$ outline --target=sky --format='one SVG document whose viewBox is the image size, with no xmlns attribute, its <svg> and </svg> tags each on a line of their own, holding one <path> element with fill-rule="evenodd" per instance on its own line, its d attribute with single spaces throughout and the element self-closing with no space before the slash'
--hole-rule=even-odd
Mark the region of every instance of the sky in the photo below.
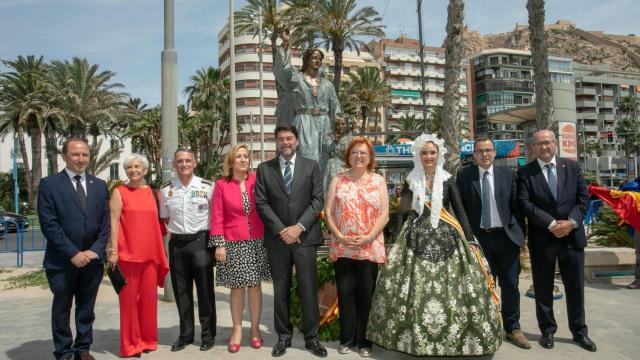
<svg viewBox="0 0 640 360">
<path fill-rule="evenodd" d="M 14 60 L 20 55 L 42 55 L 47 60 L 70 60 L 74 57 L 86 58 L 91 64 L 98 64 L 100 70 L 109 70 L 116 74 L 112 81 L 125 85 L 124 91 L 152 106 L 159 103 L 161 98 L 160 60 L 163 47 L 163 0 L 0 0 L 0 60 Z M 199 69 L 210 66 L 218 67 L 217 34 L 228 19 L 229 0 L 175 0 L 175 46 L 178 56 L 178 80 L 180 103 L 185 102 L 183 89 L 190 84 L 190 77 Z M 546 24 L 562 19 L 572 20 L 581 29 L 602 31 L 615 34 L 639 33 L 640 6 L 637 0 L 546 0 Z M 527 24 L 526 0 L 467 0 L 465 7 L 465 22 L 470 28 L 483 34 L 511 31 L 516 23 Z M 402 34 L 418 38 L 416 0 L 358 0 L 358 7 L 373 6 L 383 18 L 387 37 L 395 38 Z M 422 0 L 423 32 L 426 46 L 440 46 L 445 35 L 447 0 Z M 234 0 L 236 11 L 245 5 L 246 0 Z M 0 63 L 0 72 L 8 70 Z"/>
</svg>

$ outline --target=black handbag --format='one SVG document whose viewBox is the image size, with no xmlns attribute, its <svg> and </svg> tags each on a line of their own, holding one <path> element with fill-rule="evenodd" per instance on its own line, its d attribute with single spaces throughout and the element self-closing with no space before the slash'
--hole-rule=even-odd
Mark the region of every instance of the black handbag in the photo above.
<svg viewBox="0 0 640 360">
<path fill-rule="evenodd" d="M 112 270 L 110 266 L 107 270 L 107 274 L 117 294 L 119 294 L 122 289 L 127 285 L 127 281 L 123 274 L 122 273 L 118 265 L 116 265 Z"/>
</svg>

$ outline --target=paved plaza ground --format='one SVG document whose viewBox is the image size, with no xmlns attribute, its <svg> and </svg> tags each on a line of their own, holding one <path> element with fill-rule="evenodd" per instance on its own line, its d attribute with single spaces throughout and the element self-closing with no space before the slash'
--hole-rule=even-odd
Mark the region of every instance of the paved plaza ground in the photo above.
<svg viewBox="0 0 640 360">
<path fill-rule="evenodd" d="M 640 291 L 627 289 L 618 284 L 593 284 L 587 283 L 585 287 L 587 320 L 590 330 L 589 336 L 598 344 L 598 352 L 590 353 L 573 344 L 567 324 L 564 298 L 556 302 L 555 311 L 559 326 L 556 336 L 556 347 L 551 350 L 544 349 L 537 344 L 539 335 L 535 320 L 533 300 L 523 296 L 521 302 L 521 322 L 526 336 L 532 343 L 532 350 L 522 350 L 505 341 L 493 358 L 498 360 L 553 359 L 563 360 L 580 359 L 605 359 L 610 360 L 640 359 Z M 42 252 L 25 254 L 25 268 L 15 269 L 15 255 L 0 254 L 0 292 L 0 359 L 23 360 L 51 359 L 52 343 L 50 328 L 50 316 L 51 294 L 48 289 L 35 288 L 4 290 L 6 282 L 2 281 L 11 275 L 37 269 L 42 257 Z M 266 344 L 262 349 L 254 350 L 248 346 L 248 321 L 245 321 L 245 337 L 240 352 L 231 355 L 225 350 L 231 334 L 231 321 L 229 309 L 229 291 L 221 287 L 216 287 L 216 300 L 218 323 L 216 346 L 210 351 L 200 352 L 197 343 L 178 353 L 169 352 L 170 345 L 178 336 L 178 319 L 175 303 L 160 301 L 158 306 L 159 348 L 157 352 L 143 355 L 142 359 L 270 359 L 271 346 L 277 341 L 273 329 L 273 293 L 271 284 L 265 284 L 263 288 L 264 298 L 262 329 Z M 97 302 L 92 353 L 98 360 L 118 358 L 119 330 L 119 314 L 117 296 L 106 279 L 100 290 Z M 292 347 L 282 359 L 315 359 L 305 348 L 302 335 L 294 336 Z M 375 347 L 372 359 L 400 359 L 407 360 L 416 358 Z M 329 352 L 329 359 L 361 359 L 357 353 L 342 355 L 337 353 L 337 342 L 325 343 Z M 520 287 L 523 294 L 531 283 L 529 274 L 522 273 Z"/>
</svg>

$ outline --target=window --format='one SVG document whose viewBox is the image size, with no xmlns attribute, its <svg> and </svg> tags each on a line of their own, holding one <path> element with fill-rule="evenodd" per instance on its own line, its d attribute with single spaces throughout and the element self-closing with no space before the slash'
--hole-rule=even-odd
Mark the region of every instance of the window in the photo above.
<svg viewBox="0 0 640 360">
<path fill-rule="evenodd" d="M 119 174 L 119 170 L 120 166 L 118 163 L 114 163 L 110 165 L 110 176 L 109 176 L 111 180 L 118 180 L 120 179 Z"/>
</svg>

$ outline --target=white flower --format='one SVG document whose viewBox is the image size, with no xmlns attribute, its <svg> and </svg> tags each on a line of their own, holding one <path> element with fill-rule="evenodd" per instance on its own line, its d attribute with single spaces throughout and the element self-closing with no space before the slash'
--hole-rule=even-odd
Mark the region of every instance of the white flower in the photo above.
<svg viewBox="0 0 640 360">
<path fill-rule="evenodd" d="M 473 336 L 469 336 L 464 339 L 464 344 L 462 349 L 465 354 L 468 355 L 478 355 L 482 354 L 482 346 L 480 345 L 480 341 L 477 337 Z"/>
<path fill-rule="evenodd" d="M 486 321 L 482 323 L 482 327 L 484 332 L 487 333 L 489 333 L 491 329 L 491 327 L 488 322 L 487 323 Z"/>
</svg>

